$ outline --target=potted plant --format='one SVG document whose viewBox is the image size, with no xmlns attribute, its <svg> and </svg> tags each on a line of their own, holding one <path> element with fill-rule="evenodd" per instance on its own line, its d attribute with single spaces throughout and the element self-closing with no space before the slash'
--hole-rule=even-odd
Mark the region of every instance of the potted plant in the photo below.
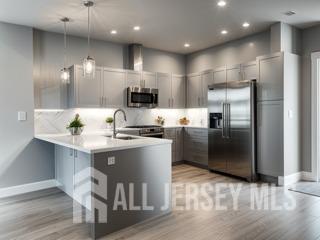
<svg viewBox="0 0 320 240">
<path fill-rule="evenodd" d="M 112 124 L 114 120 L 112 117 L 107 117 L 105 121 L 107 124 L 107 126 L 110 130 L 112 128 Z"/>
<path fill-rule="evenodd" d="M 162 127 L 165 123 L 165 118 L 164 118 L 160 116 L 158 116 L 155 120 L 157 124 L 161 125 Z"/>
<path fill-rule="evenodd" d="M 70 131 L 71 135 L 80 135 L 82 133 L 83 129 L 83 128 L 85 125 L 83 124 L 79 114 L 76 114 L 74 119 L 71 121 L 67 127 L 68 130 Z"/>
</svg>

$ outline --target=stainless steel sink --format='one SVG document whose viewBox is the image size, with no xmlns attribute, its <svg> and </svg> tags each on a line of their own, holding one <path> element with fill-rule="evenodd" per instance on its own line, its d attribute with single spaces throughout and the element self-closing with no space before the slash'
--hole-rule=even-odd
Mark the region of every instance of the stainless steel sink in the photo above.
<svg viewBox="0 0 320 240">
<path fill-rule="evenodd" d="M 133 140 L 138 139 L 138 138 L 130 136 L 118 136 L 120 137 L 116 137 L 116 139 L 125 140 Z M 112 138 L 112 136 L 108 136 L 106 137 Z"/>
</svg>

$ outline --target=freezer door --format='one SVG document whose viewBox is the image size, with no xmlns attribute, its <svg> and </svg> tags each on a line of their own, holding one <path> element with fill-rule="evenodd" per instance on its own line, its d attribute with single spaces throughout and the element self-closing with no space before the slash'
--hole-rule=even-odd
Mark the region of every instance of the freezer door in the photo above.
<svg viewBox="0 0 320 240">
<path fill-rule="evenodd" d="M 227 173 L 249 179 L 252 177 L 253 158 L 252 156 L 253 152 L 252 145 L 253 138 L 252 131 L 252 101 L 254 101 L 254 93 L 252 88 L 255 86 L 249 81 L 237 82 L 227 83 L 227 110 L 226 108 L 227 116 L 227 142 L 228 148 L 227 157 Z"/>
<path fill-rule="evenodd" d="M 228 151 L 226 143 L 226 115 L 225 109 L 226 93 L 226 84 L 224 83 L 222 84 L 217 84 L 209 86 L 208 95 L 208 142 L 208 159 L 209 169 L 217 171 L 225 172 L 227 167 L 226 151 Z"/>
</svg>

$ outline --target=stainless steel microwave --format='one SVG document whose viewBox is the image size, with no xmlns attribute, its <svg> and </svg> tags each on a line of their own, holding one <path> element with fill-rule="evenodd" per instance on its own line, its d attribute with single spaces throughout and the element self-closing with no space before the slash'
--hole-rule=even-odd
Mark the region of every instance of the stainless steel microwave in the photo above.
<svg viewBox="0 0 320 240">
<path fill-rule="evenodd" d="M 127 90 L 127 106 L 129 107 L 142 108 L 156 108 L 158 105 L 158 89 L 148 88 L 132 87 L 128 87 Z"/>
</svg>

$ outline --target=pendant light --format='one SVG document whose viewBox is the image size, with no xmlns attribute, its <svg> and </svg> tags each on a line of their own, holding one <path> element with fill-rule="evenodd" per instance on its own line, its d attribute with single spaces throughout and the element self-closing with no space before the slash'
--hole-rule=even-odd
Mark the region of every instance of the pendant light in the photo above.
<svg viewBox="0 0 320 240">
<path fill-rule="evenodd" d="M 69 18 L 65 18 L 67 17 L 61 19 L 62 23 L 63 21 L 64 27 L 64 63 L 63 67 L 60 72 L 60 77 L 63 83 L 68 84 L 70 84 L 70 74 L 69 69 L 65 66 L 67 66 L 67 31 L 66 24 L 70 21 Z"/>
<path fill-rule="evenodd" d="M 91 7 L 95 4 L 91 1 L 85 1 L 84 4 L 85 8 L 86 6 L 88 10 L 88 56 L 83 61 L 83 73 L 85 77 L 94 78 L 95 76 L 95 60 L 91 57 L 90 56 L 90 7 Z"/>
</svg>

